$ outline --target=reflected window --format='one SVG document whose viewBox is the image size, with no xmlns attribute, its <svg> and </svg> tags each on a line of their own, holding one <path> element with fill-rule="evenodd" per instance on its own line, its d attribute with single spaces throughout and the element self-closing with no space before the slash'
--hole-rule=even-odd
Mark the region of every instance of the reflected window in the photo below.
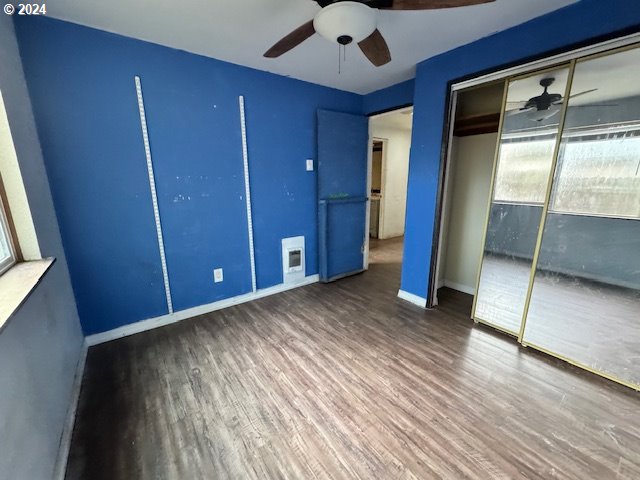
<svg viewBox="0 0 640 480">
<path fill-rule="evenodd" d="M 496 177 L 494 198 L 496 202 L 503 203 L 544 204 L 550 167 L 552 162 L 556 136 L 554 131 L 554 134 L 537 137 L 514 138 L 505 140 L 501 146 L 501 156 Z"/>
<path fill-rule="evenodd" d="M 552 211 L 558 213 L 568 213 L 629 218 L 640 218 L 640 125 L 634 130 L 620 131 L 612 133 L 601 132 L 596 134 L 569 134 L 563 146 L 558 162 L 558 171 L 551 206 Z"/>
</svg>

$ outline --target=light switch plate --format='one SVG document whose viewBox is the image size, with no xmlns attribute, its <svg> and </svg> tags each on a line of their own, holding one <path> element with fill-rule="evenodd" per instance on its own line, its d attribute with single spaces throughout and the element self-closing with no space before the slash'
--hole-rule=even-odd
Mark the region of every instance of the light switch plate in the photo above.
<svg viewBox="0 0 640 480">
<path fill-rule="evenodd" d="M 222 282 L 223 280 L 223 269 L 221 268 L 216 268 L 218 269 L 214 269 L 214 282 L 217 283 Z"/>
<path fill-rule="evenodd" d="M 306 170 L 309 171 L 313 171 L 314 169 L 313 159 L 307 159 L 306 162 Z"/>
</svg>

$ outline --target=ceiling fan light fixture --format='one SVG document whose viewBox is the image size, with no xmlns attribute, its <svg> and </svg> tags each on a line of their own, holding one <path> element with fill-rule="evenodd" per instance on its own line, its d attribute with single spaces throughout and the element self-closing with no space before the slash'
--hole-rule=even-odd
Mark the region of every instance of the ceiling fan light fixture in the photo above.
<svg viewBox="0 0 640 480">
<path fill-rule="evenodd" d="M 370 36 L 377 29 L 377 10 L 369 7 L 362 3 L 348 1 L 344 1 L 329 5 L 318 12 L 314 18 L 313 23 L 316 32 L 326 39 L 332 42 L 337 42 L 344 45 L 348 44 L 352 42 L 358 43 Z"/>
<path fill-rule="evenodd" d="M 533 110 L 526 113 L 527 118 L 532 121 L 538 122 L 542 122 L 554 116 L 559 113 L 561 109 L 561 105 L 552 104 L 548 109 L 540 110 L 533 109 Z"/>
</svg>

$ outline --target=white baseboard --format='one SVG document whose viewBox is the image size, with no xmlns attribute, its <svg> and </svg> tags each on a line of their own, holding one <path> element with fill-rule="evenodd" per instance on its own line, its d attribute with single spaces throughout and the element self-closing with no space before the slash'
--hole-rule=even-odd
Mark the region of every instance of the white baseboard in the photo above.
<svg viewBox="0 0 640 480">
<path fill-rule="evenodd" d="M 445 279 L 443 284 L 446 287 L 465 293 L 472 295 L 475 295 L 475 288 L 459 283 L 450 281 Z"/>
<path fill-rule="evenodd" d="M 53 478 L 56 480 L 64 480 L 75 421 L 77 408 L 81 389 L 87 354 L 88 344 L 85 340 L 77 363 L 71 397 L 63 429 L 60 440 L 59 448 Z"/>
<path fill-rule="evenodd" d="M 86 337 L 87 344 L 91 346 L 139 333 L 174 323 L 186 319 L 261 298 L 299 287 L 315 283 L 319 281 L 319 274 L 308 276 L 298 282 L 278 285 L 211 303 L 183 310 L 157 317 L 140 321 L 104 332 L 92 335 Z"/>
<path fill-rule="evenodd" d="M 422 308 L 426 308 L 427 301 L 426 299 L 402 290 L 398 290 L 398 297 L 404 300 L 421 307 Z"/>
</svg>

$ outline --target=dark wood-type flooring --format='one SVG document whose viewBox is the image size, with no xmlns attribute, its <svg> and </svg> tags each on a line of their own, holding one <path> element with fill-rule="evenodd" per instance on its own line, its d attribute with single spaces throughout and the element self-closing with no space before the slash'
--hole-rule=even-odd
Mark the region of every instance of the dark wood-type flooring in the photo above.
<svg viewBox="0 0 640 480">
<path fill-rule="evenodd" d="M 457 479 L 557 478 L 570 479 L 640 479 L 640 394 L 534 351 L 520 347 L 510 338 L 469 320 L 471 297 L 449 290 L 441 290 L 438 310 L 425 311 L 397 299 L 401 240 L 373 242 L 370 271 L 329 285 L 315 284 L 90 348 L 67 469 L 67 479 L 264 479 L 268 478 Z"/>
</svg>

